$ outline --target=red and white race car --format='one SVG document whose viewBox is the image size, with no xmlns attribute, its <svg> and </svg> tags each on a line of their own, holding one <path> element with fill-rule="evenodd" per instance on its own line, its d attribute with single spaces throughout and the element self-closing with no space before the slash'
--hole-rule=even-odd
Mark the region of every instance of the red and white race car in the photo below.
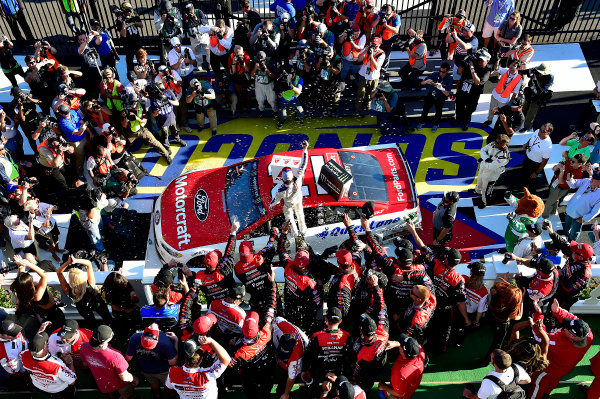
<svg viewBox="0 0 600 399">
<path fill-rule="evenodd" d="M 271 165 L 274 154 L 219 168 L 191 171 L 171 181 L 155 204 L 153 219 L 157 252 L 164 262 L 174 260 L 184 264 L 214 249 L 224 249 L 234 216 L 240 223 L 237 239 L 251 239 L 254 243 L 254 248 L 259 249 L 266 245 L 271 226 L 281 227 L 283 223 L 282 203 L 269 210 L 269 205 L 276 186 L 271 175 Z M 395 143 L 374 146 L 345 149 L 308 149 L 309 160 L 303 183 L 303 204 L 307 229 L 305 240 L 317 252 L 341 242 L 348 237 L 343 221 L 344 213 L 349 213 L 357 233 L 363 232 L 359 221 L 362 204 L 373 200 L 375 207 L 374 215 L 369 221 L 372 232 L 381 233 L 386 241 L 405 229 L 407 218 L 411 218 L 415 224 L 420 224 L 421 218 L 417 195 L 412 175 L 401 149 Z M 336 201 L 318 182 L 322 166 L 332 158 L 354 178 L 347 195 Z M 301 151 L 292 151 L 279 155 L 301 157 Z"/>
</svg>

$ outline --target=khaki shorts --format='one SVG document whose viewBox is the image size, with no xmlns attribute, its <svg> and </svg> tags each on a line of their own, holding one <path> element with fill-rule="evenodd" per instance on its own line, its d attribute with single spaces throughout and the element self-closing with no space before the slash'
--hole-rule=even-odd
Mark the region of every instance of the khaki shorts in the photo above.
<svg viewBox="0 0 600 399">
<path fill-rule="evenodd" d="M 154 385 L 160 385 L 164 386 L 167 378 L 168 376 L 168 370 L 167 372 L 159 374 L 154 374 L 142 373 L 144 377 L 148 382 L 149 384 Z"/>
<path fill-rule="evenodd" d="M 487 22 L 485 22 L 484 27 L 482 32 L 482 36 L 483 38 L 487 38 L 494 37 L 497 30 L 498 29 L 493 27 Z"/>
</svg>

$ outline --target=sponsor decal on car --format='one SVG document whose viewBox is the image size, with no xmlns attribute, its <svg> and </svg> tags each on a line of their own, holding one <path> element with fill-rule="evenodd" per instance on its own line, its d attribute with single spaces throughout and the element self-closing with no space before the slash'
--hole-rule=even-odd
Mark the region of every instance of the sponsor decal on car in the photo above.
<svg viewBox="0 0 600 399">
<path fill-rule="evenodd" d="M 176 179 L 175 190 L 175 216 L 177 228 L 177 236 L 179 249 L 190 242 L 191 236 L 187 231 L 187 219 L 185 206 L 187 195 L 185 195 L 187 183 L 186 178 L 187 180 L 188 175 L 182 175 Z"/>
<path fill-rule="evenodd" d="M 199 221 L 203 222 L 208 218 L 210 208 L 210 204 L 209 197 L 205 190 L 199 189 L 196 193 L 194 197 L 194 210 L 195 214 Z"/>
</svg>

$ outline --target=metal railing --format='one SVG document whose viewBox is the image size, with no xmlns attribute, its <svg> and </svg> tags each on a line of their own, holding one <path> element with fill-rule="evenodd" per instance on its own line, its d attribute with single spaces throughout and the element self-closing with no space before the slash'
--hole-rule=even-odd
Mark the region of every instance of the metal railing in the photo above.
<svg viewBox="0 0 600 399">
<path fill-rule="evenodd" d="M 600 0 L 518 0 L 516 9 L 521 12 L 524 32 L 534 35 L 534 44 L 549 43 L 582 42 L 599 38 L 600 30 Z M 430 44 L 435 46 L 438 42 L 437 26 L 444 14 L 452 14 L 462 7 L 466 12 L 469 20 L 475 24 L 478 32 L 482 31 L 488 10 L 485 1 L 433 0 L 393 0 L 391 2 L 401 16 L 403 28 L 423 29 Z M 47 39 L 64 55 L 76 55 L 76 40 L 68 25 L 61 6 L 62 0 L 24 0 L 24 17 L 36 39 Z M 114 38 L 116 45 L 120 46 L 119 34 L 115 25 L 116 17 L 109 8 L 114 5 L 121 6 L 121 0 L 76 0 L 81 4 L 88 16 L 99 20 Z M 153 0 L 131 0 L 135 10 L 144 23 L 141 32 L 144 46 L 154 52 L 158 46 L 158 34 L 153 23 L 153 13 L 157 3 Z M 223 11 L 229 17 L 231 25 L 235 27 L 235 20 L 242 16 L 238 0 L 207 0 L 194 2 L 196 7 L 202 9 L 213 23 L 218 3 Z M 269 2 L 262 0 L 250 0 L 251 7 L 257 9 L 262 18 L 269 18 L 273 15 L 268 8 Z M 10 26 L 5 18 L 0 18 L 0 31 L 13 39 L 19 35 L 11 31 Z M 17 52 L 24 54 L 31 53 L 31 42 L 25 43 L 21 40 L 16 40 Z M 173 6 L 182 8 L 186 0 L 173 0 Z M 376 5 L 380 6 L 386 1 L 376 0 Z"/>
</svg>

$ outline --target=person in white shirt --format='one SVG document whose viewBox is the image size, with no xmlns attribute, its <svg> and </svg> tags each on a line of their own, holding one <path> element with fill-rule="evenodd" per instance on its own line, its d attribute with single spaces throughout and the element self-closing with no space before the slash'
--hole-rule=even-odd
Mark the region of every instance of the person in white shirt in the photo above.
<svg viewBox="0 0 600 399">
<path fill-rule="evenodd" d="M 481 209 L 485 208 L 487 204 L 487 199 L 491 197 L 495 184 L 498 179 L 504 172 L 506 166 L 510 160 L 510 153 L 507 146 L 511 139 L 506 134 L 501 134 L 496 137 L 495 141 L 491 142 L 481 149 L 480 154 L 481 160 L 479 168 L 477 184 L 475 192 L 481 195 L 481 204 L 477 205 Z"/>
<path fill-rule="evenodd" d="M 226 25 L 224 19 L 218 19 L 213 26 L 202 26 L 198 27 L 198 33 L 209 33 L 209 42 L 211 54 L 210 59 L 210 66 L 214 74 L 218 75 L 222 65 L 226 71 L 228 68 L 228 60 L 229 50 L 231 49 L 233 36 L 233 29 L 227 26 Z"/>
<path fill-rule="evenodd" d="M 34 222 L 35 218 L 32 216 L 29 217 L 28 223 L 23 222 L 17 215 L 10 215 L 5 218 L 4 223 L 9 230 L 9 235 L 11 240 L 11 244 L 16 254 L 20 252 L 29 253 L 37 257 L 37 251 L 35 247 L 35 239 Z"/>
<path fill-rule="evenodd" d="M 0 325 L 0 364 L 6 374 L 11 375 L 18 373 L 22 373 L 24 371 L 22 362 L 20 356 L 21 353 L 27 349 L 27 342 L 22 333 L 22 327 L 18 325 L 15 315 L 8 315 L 2 322 Z"/>
<path fill-rule="evenodd" d="M 48 246 L 49 250 L 56 261 L 60 261 L 61 260 L 57 253 L 62 253 L 66 251 L 60 249 L 58 243 L 60 232 L 52 213 L 57 209 L 57 206 L 42 202 L 39 203 L 33 199 L 26 202 L 24 209 L 27 212 L 34 215 L 33 225 L 36 230 L 36 234 L 39 244 L 43 243 Z"/>
<path fill-rule="evenodd" d="M 600 171 L 596 170 L 593 174 L 591 179 L 575 179 L 571 178 L 565 181 L 571 189 L 578 189 L 567 203 L 564 227 L 566 233 L 569 240 L 576 241 L 581 231 L 582 225 L 589 222 L 597 216 L 600 211 L 600 175 Z"/>
<path fill-rule="evenodd" d="M 371 43 L 362 50 L 358 60 L 362 65 L 358 73 L 359 77 L 357 96 L 355 102 L 355 111 L 357 114 L 363 110 L 363 105 L 366 96 L 366 105 L 365 109 L 370 109 L 371 102 L 370 97 L 371 92 L 377 87 L 380 74 L 381 68 L 385 59 L 385 52 L 379 48 L 383 40 L 381 38 L 376 36 L 371 39 Z"/>
<path fill-rule="evenodd" d="M 504 388 L 514 383 L 521 385 L 530 383 L 531 379 L 525 370 L 519 364 L 513 363 L 510 355 L 501 349 L 495 349 L 491 354 L 491 360 L 494 370 L 487 374 L 482 381 L 481 385 L 476 395 L 469 388 L 465 388 L 463 392 L 463 397 L 470 399 L 494 399 L 507 388 Z M 503 386 L 502 388 L 499 383 Z"/>
<path fill-rule="evenodd" d="M 549 159 L 552 152 L 552 143 L 550 136 L 553 130 L 553 125 L 550 123 L 544 123 L 538 130 L 533 133 L 528 141 L 523 145 L 523 149 L 526 150 L 526 156 L 522 165 L 522 182 L 521 186 L 527 187 L 531 194 L 536 194 L 538 176 L 544 169 Z"/>
<path fill-rule="evenodd" d="M 526 228 L 527 236 L 520 238 L 517 242 L 513 250 L 513 254 L 520 258 L 531 259 L 538 256 L 538 254 L 541 250 L 543 243 L 541 235 L 542 231 L 540 225 L 536 224 L 525 225 Z"/>
<path fill-rule="evenodd" d="M 482 128 L 491 125 L 494 115 L 493 111 L 496 107 L 501 108 L 518 95 L 522 85 L 522 76 L 519 72 L 520 60 L 514 59 L 509 64 L 508 68 L 499 68 L 497 71 L 500 76 L 499 80 L 492 92 L 492 96 L 490 100 L 490 105 L 487 120 L 482 124 Z"/>
</svg>

